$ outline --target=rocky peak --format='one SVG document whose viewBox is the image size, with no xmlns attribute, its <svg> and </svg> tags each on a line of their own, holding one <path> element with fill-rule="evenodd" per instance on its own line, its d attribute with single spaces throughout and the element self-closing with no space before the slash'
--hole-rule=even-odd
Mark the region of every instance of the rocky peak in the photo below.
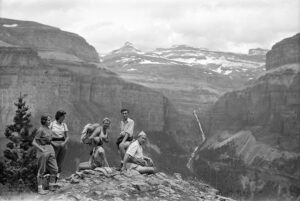
<svg viewBox="0 0 300 201">
<path fill-rule="evenodd" d="M 269 70 L 273 68 L 276 68 L 282 65 L 296 63 L 300 63 L 300 33 L 299 33 L 294 36 L 289 38 L 287 38 L 275 44 L 269 52 L 267 53 L 266 58 L 266 70 Z"/>
<path fill-rule="evenodd" d="M 123 46 L 119 49 L 115 50 L 112 51 L 111 54 L 115 54 L 128 53 L 142 53 L 142 51 L 136 48 L 135 48 L 133 44 L 127 41 L 128 42 L 125 42 Z"/>
</svg>

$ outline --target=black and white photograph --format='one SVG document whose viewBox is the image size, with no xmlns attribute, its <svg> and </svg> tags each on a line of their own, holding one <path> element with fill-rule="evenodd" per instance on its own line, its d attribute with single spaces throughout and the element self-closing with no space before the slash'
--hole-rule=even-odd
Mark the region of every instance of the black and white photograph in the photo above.
<svg viewBox="0 0 300 201">
<path fill-rule="evenodd" d="M 300 201 L 300 0 L 0 0 L 0 201 Z"/>
</svg>

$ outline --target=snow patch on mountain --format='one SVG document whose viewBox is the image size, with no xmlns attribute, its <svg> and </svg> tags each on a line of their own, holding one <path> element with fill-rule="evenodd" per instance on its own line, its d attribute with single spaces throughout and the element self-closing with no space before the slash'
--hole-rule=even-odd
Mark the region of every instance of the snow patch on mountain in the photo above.
<svg viewBox="0 0 300 201">
<path fill-rule="evenodd" d="M 138 63 L 143 64 L 162 64 L 162 65 L 166 63 L 162 63 L 148 60 L 142 60 L 142 61 Z"/>
<path fill-rule="evenodd" d="M 1 26 L 9 28 L 13 28 L 18 26 L 18 24 L 4 24 Z"/>
</svg>

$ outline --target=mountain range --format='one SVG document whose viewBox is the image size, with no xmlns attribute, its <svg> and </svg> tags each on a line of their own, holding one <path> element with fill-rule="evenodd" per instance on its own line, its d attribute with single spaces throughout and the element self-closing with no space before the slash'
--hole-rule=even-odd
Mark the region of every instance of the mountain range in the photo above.
<svg viewBox="0 0 300 201">
<path fill-rule="evenodd" d="M 158 48 L 154 51 L 144 52 L 134 47 L 132 43 L 126 42 L 122 47 L 100 57 L 100 64 L 105 67 L 117 73 L 126 80 L 143 85 L 156 90 L 160 91 L 174 102 L 175 107 L 181 112 L 190 114 L 196 109 L 204 110 L 217 100 L 220 96 L 226 92 L 243 86 L 264 71 L 265 54 L 241 54 L 226 52 L 219 52 L 201 48 L 196 48 L 184 45 L 173 46 L 170 48 Z"/>
</svg>

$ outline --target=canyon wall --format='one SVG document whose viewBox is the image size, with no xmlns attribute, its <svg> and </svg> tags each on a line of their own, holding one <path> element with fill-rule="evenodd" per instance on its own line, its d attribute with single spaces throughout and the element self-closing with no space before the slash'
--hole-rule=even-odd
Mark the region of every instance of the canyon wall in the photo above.
<svg viewBox="0 0 300 201">
<path fill-rule="evenodd" d="M 227 93 L 218 100 L 208 113 L 201 117 L 205 132 L 208 137 L 207 141 L 200 146 L 193 159 L 192 170 L 203 179 L 207 180 L 225 193 L 257 200 L 269 198 L 277 200 L 288 199 L 299 196 L 300 192 L 299 174 L 300 164 L 300 73 L 299 50 L 300 46 L 299 39 L 299 33 L 274 45 L 272 49 L 267 55 L 266 67 L 268 71 L 255 80 L 248 86 L 243 89 Z"/>
</svg>

